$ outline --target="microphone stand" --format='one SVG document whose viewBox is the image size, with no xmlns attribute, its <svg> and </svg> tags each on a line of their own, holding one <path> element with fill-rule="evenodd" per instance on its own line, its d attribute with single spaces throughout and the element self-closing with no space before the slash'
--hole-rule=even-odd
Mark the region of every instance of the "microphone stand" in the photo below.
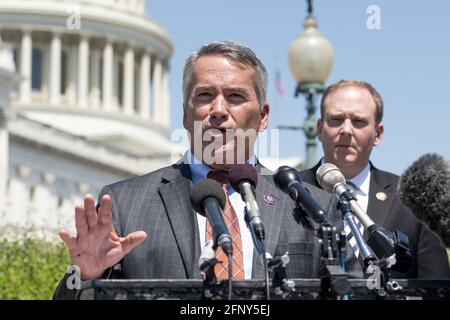
<svg viewBox="0 0 450 320">
<path fill-rule="evenodd" d="M 373 225 L 368 228 L 369 238 L 367 242 L 378 256 L 382 257 L 379 262 L 379 267 L 382 273 L 382 280 L 381 282 L 382 288 L 378 288 L 377 294 L 380 296 L 386 296 L 385 288 L 387 292 L 395 292 L 403 288 L 394 280 L 392 278 L 390 270 L 401 272 L 406 272 L 410 267 L 412 263 L 412 254 L 409 248 L 409 240 L 407 236 L 396 229 L 392 232 L 378 225 Z"/>
<path fill-rule="evenodd" d="M 347 200 L 341 198 L 337 205 L 337 209 L 340 210 L 344 220 L 350 228 L 359 249 L 359 253 L 362 259 L 360 260 L 363 271 L 365 274 L 367 269 L 370 265 L 377 264 L 377 258 L 374 254 L 369 246 L 365 241 L 362 235 L 353 218 L 353 213 L 351 205 Z"/>
<path fill-rule="evenodd" d="M 345 235 L 337 233 L 336 227 L 331 225 L 328 221 L 321 222 L 318 227 L 307 214 L 301 206 L 297 205 L 293 212 L 294 218 L 299 224 L 301 223 L 307 229 L 312 232 L 315 236 L 319 238 L 319 242 L 321 246 L 321 259 L 320 270 L 321 286 L 322 290 L 321 295 L 325 298 L 332 296 L 338 299 L 347 299 L 351 288 L 347 275 L 344 270 L 343 266 L 338 263 L 346 260 L 341 256 L 345 254 Z"/>
<path fill-rule="evenodd" d="M 204 278 L 203 282 L 203 286 L 201 299 L 213 299 L 218 296 L 217 283 L 217 278 L 215 274 L 214 267 L 218 262 L 217 258 L 215 256 L 215 252 L 217 245 L 213 240 L 209 240 L 205 245 L 200 257 L 199 266 L 200 271 Z"/>
<path fill-rule="evenodd" d="M 270 300 L 270 290 L 269 273 L 268 264 L 267 260 L 265 247 L 264 240 L 261 236 L 257 236 L 254 230 L 250 224 L 249 216 L 247 210 L 247 208 L 244 209 L 245 213 L 245 221 L 247 225 L 247 226 L 250 230 L 252 238 L 256 251 L 260 256 L 262 260 L 262 263 L 264 267 L 265 278 L 266 288 L 266 296 L 267 300 Z M 264 233 L 260 233 L 259 235 L 263 234 Z"/>
<path fill-rule="evenodd" d="M 218 245 L 214 240 L 210 240 L 210 241 L 206 243 L 201 255 L 200 260 L 200 264 L 199 268 L 201 273 L 204 277 L 203 284 L 203 288 L 202 292 L 201 299 L 219 299 L 223 296 L 223 292 L 220 287 L 214 270 L 214 266 L 219 262 L 215 255 Z M 232 298 L 232 280 L 230 276 L 229 283 L 228 294 L 228 299 L 231 300 Z M 231 260 L 228 256 L 229 262 L 229 274 L 231 274 Z"/>
<path fill-rule="evenodd" d="M 344 197 L 340 197 L 336 208 L 340 210 L 344 220 L 350 228 L 359 249 L 360 258 L 359 260 L 364 273 L 375 273 L 377 268 L 381 271 L 380 276 L 380 282 L 378 286 L 374 286 L 377 295 L 381 297 L 386 295 L 386 290 L 389 292 L 394 292 L 402 289 L 397 282 L 391 279 L 390 269 L 398 264 L 397 270 L 404 270 L 411 262 L 411 254 L 409 248 L 409 242 L 407 236 L 398 231 L 391 232 L 377 225 L 373 225 L 368 228 L 369 236 L 369 241 L 365 241 L 359 229 L 356 225 L 353 218 L 354 214 L 350 202 Z M 397 253 L 399 258 L 400 263 L 396 260 Z M 378 256 L 382 257 L 380 260 Z"/>
<path fill-rule="evenodd" d="M 295 285 L 294 281 L 287 279 L 286 268 L 287 265 L 290 261 L 287 251 L 283 256 L 274 258 L 271 257 L 270 253 L 267 253 L 267 264 L 268 268 L 273 275 L 272 284 L 275 294 L 283 298 L 287 298 L 288 294 L 295 292 Z"/>
<path fill-rule="evenodd" d="M 295 291 L 295 283 L 291 280 L 287 280 L 286 267 L 290 260 L 287 252 L 281 257 L 272 258 L 271 254 L 265 250 L 264 239 L 261 239 L 250 225 L 246 207 L 245 210 L 246 214 L 245 216 L 245 220 L 250 230 L 255 248 L 261 259 L 264 267 L 266 290 L 266 296 L 267 300 L 270 300 L 270 286 L 269 273 L 273 274 L 272 282 L 272 286 L 276 295 L 287 295 Z M 259 233 L 260 236 L 263 233 Z"/>
</svg>

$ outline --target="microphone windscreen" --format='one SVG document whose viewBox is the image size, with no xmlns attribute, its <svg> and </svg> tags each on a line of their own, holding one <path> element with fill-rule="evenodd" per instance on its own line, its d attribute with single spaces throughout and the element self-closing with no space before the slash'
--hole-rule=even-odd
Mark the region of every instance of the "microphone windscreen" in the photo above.
<svg viewBox="0 0 450 320">
<path fill-rule="evenodd" d="M 429 228 L 440 236 L 446 246 L 450 248 L 450 166 L 449 162 L 439 155 L 432 153 L 422 156 L 407 168 L 399 179 L 398 188 L 398 193 L 402 201 L 412 212 L 417 218 L 425 223 Z"/>
<path fill-rule="evenodd" d="M 239 185 L 243 180 L 248 182 L 255 188 L 257 184 L 258 180 L 257 172 L 254 166 L 250 164 L 236 164 L 232 165 L 229 171 L 229 177 L 230 183 L 233 188 L 238 191 L 239 189 Z"/>
<path fill-rule="evenodd" d="M 325 190 L 333 194 L 335 185 L 341 183 L 347 183 L 344 176 L 338 167 L 331 163 L 324 163 L 317 169 L 316 174 L 316 178 L 320 186 Z"/>
<path fill-rule="evenodd" d="M 280 166 L 276 171 L 273 176 L 274 184 L 275 182 L 276 187 L 284 192 L 289 193 L 289 185 L 293 182 L 297 182 L 301 183 L 301 179 L 299 174 L 297 170 L 291 167 L 287 166 Z"/>
<path fill-rule="evenodd" d="M 224 209 L 226 202 L 226 196 L 221 184 L 216 181 L 208 178 L 201 181 L 194 185 L 191 194 L 191 204 L 195 211 L 203 215 L 205 215 L 202 205 L 202 201 L 209 197 L 217 198 L 222 209 Z"/>
</svg>

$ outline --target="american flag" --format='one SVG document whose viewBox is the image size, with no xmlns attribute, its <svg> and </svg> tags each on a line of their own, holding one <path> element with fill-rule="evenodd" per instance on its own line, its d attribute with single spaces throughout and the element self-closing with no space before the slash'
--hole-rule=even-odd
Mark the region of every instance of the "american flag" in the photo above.
<svg viewBox="0 0 450 320">
<path fill-rule="evenodd" d="M 276 90 L 278 94 L 280 97 L 284 97 L 286 96 L 286 92 L 284 84 L 281 76 L 281 72 L 278 70 L 276 70 L 275 75 L 276 77 L 275 82 L 276 86 Z"/>
</svg>

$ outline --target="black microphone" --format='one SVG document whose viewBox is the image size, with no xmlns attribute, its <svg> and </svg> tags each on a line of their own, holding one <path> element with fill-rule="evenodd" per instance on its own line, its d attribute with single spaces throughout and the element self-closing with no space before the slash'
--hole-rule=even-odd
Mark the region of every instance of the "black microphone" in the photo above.
<svg viewBox="0 0 450 320">
<path fill-rule="evenodd" d="M 259 209 L 254 192 L 254 188 L 256 187 L 258 179 L 257 172 L 253 165 L 249 164 L 234 164 L 229 171 L 229 177 L 231 186 L 241 194 L 242 199 L 246 205 L 246 213 L 249 225 L 253 230 L 258 240 L 264 240 L 265 234 L 263 224 L 260 215 Z"/>
<path fill-rule="evenodd" d="M 406 206 L 411 210 L 415 217 L 429 227 L 442 241 L 445 247 L 450 248 L 450 163 L 441 156 L 434 153 L 430 153 L 422 156 L 413 163 L 406 169 L 399 179 L 398 188 L 399 197 Z"/>
<path fill-rule="evenodd" d="M 196 212 L 206 217 L 211 225 L 214 242 L 220 246 L 226 255 L 232 255 L 232 241 L 230 235 L 223 218 L 223 209 L 226 203 L 226 196 L 221 186 L 217 181 L 210 179 L 205 179 L 195 184 L 191 193 L 191 200 L 192 206 Z"/>
<path fill-rule="evenodd" d="M 278 188 L 289 195 L 296 203 L 301 206 L 308 215 L 317 223 L 328 223 L 325 211 L 320 206 L 313 197 L 308 189 L 304 185 L 297 170 L 288 166 L 280 166 L 273 176 L 274 182 L 277 187 Z"/>
</svg>

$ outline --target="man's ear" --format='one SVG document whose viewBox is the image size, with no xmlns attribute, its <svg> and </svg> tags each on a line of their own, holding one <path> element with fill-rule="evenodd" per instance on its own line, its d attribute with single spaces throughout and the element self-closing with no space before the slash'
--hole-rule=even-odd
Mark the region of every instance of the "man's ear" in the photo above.
<svg viewBox="0 0 450 320">
<path fill-rule="evenodd" d="M 186 108 L 183 104 L 183 126 L 186 130 L 186 116 L 187 118 L 186 112 Z"/>
<path fill-rule="evenodd" d="M 376 127 L 376 136 L 373 144 L 375 145 L 373 146 L 377 146 L 379 145 L 384 134 L 384 125 L 381 121 Z"/>
<path fill-rule="evenodd" d="M 322 141 L 322 135 L 323 125 L 323 121 L 320 117 L 320 119 L 318 119 L 316 126 L 317 134 L 317 138 L 318 136 L 319 141 Z"/>
<path fill-rule="evenodd" d="M 260 133 L 261 132 L 267 129 L 268 125 L 268 121 L 270 109 L 270 105 L 266 102 L 263 106 L 262 110 L 261 111 L 261 121 L 259 129 Z"/>
</svg>

